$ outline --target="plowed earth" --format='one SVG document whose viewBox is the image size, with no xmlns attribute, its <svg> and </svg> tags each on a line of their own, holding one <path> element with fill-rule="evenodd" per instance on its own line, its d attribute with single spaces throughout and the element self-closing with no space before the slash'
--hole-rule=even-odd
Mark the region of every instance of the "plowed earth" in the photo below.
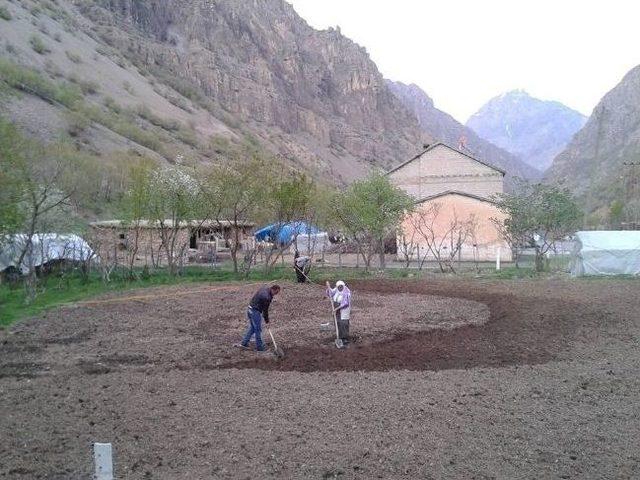
<svg viewBox="0 0 640 480">
<path fill-rule="evenodd" d="M 287 284 L 272 306 L 272 331 L 287 354 L 284 359 L 233 348 L 246 326 L 245 308 L 257 285 L 232 284 L 167 288 L 130 293 L 74 307 L 62 308 L 23 322 L 0 336 L 0 478 L 89 478 L 92 471 L 90 447 L 92 441 L 113 442 L 117 478 L 543 478 L 631 478 L 639 476 L 640 414 L 640 286 L 637 281 L 615 280 L 581 281 L 557 280 L 497 282 L 457 280 L 428 281 L 362 281 L 353 284 L 352 344 L 345 350 L 335 349 L 332 331 L 319 331 L 320 323 L 330 321 L 329 305 L 320 286 Z"/>
</svg>

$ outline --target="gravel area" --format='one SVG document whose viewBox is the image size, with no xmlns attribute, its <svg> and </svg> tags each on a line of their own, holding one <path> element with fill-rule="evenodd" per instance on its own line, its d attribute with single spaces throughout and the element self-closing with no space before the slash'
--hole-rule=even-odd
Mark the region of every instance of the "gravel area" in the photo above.
<svg viewBox="0 0 640 480">
<path fill-rule="evenodd" d="M 273 307 L 274 329 L 287 347 L 285 360 L 230 348 L 244 329 L 244 307 L 256 285 L 217 285 L 168 288 L 125 294 L 102 303 L 59 309 L 21 323 L 0 337 L 0 478 L 87 479 L 91 473 L 91 441 L 113 441 L 118 479 L 243 478 L 637 478 L 640 474 L 640 348 L 640 286 L 636 280 L 569 281 L 559 280 L 497 282 L 457 280 L 411 281 L 363 281 L 352 284 L 355 303 L 353 326 L 358 341 L 343 352 L 332 347 L 332 337 L 316 327 L 327 318 L 328 303 L 317 285 L 287 285 Z"/>
</svg>

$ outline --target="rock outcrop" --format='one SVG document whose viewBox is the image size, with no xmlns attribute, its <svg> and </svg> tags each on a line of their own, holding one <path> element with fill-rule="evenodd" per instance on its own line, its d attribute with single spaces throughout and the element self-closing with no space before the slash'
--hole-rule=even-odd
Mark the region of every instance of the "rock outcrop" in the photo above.
<svg viewBox="0 0 640 480">
<path fill-rule="evenodd" d="M 390 92 L 376 66 L 364 49 L 334 29 L 319 31 L 312 28 L 283 0 L 257 0 L 238 2 L 234 0 L 164 0 L 152 2 L 133 0 L 111 0 L 103 2 L 83 3 L 82 12 L 99 26 L 101 37 L 125 53 L 130 60 L 142 68 L 162 69 L 169 75 L 197 85 L 216 106 L 236 117 L 240 122 L 249 124 L 259 133 L 275 127 L 288 143 L 300 143 L 337 176 L 355 177 L 364 173 L 360 165 L 388 167 L 415 154 L 428 138 L 421 131 L 416 120 Z"/>
<path fill-rule="evenodd" d="M 555 158 L 551 167 L 545 174 L 546 180 L 563 185 L 571 189 L 582 201 L 588 213 L 600 211 L 604 217 L 612 202 L 617 200 L 626 206 L 636 202 L 640 213 L 640 202 L 638 186 L 640 183 L 640 154 L 640 66 L 637 66 L 625 75 L 621 82 L 605 95 L 595 108 L 587 123 L 574 137 L 566 149 Z"/>
</svg>

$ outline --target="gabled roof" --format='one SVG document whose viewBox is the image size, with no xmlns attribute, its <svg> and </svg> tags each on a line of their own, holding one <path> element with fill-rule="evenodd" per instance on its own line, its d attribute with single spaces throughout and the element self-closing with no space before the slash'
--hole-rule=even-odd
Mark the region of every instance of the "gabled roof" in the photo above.
<svg viewBox="0 0 640 480">
<path fill-rule="evenodd" d="M 424 203 L 426 201 L 448 195 L 458 195 L 474 199 L 495 205 L 496 202 L 488 198 L 480 196 L 465 192 L 454 190 L 448 190 L 433 195 L 422 198 L 423 199 L 416 200 L 416 204 Z"/>
<path fill-rule="evenodd" d="M 398 170 L 419 158 L 426 153 L 434 149 L 439 146 L 443 146 L 460 154 L 470 159 L 494 170 L 504 175 L 507 173 L 505 171 L 478 159 L 449 145 L 442 142 L 437 142 L 431 145 L 430 145 L 419 154 L 404 162 L 385 173 L 388 175 Z"/>
</svg>

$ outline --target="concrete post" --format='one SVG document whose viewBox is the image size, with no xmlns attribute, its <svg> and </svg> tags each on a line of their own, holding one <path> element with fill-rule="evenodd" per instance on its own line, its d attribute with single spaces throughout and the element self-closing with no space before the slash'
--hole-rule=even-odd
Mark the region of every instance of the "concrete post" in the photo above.
<svg viewBox="0 0 640 480">
<path fill-rule="evenodd" d="M 93 443 L 94 451 L 95 472 L 93 478 L 95 480 L 113 480 L 112 444 L 110 443 Z"/>
<path fill-rule="evenodd" d="M 501 260 L 501 247 L 498 247 L 496 259 L 496 269 L 498 272 L 501 268 L 501 264 L 500 266 Z"/>
</svg>

